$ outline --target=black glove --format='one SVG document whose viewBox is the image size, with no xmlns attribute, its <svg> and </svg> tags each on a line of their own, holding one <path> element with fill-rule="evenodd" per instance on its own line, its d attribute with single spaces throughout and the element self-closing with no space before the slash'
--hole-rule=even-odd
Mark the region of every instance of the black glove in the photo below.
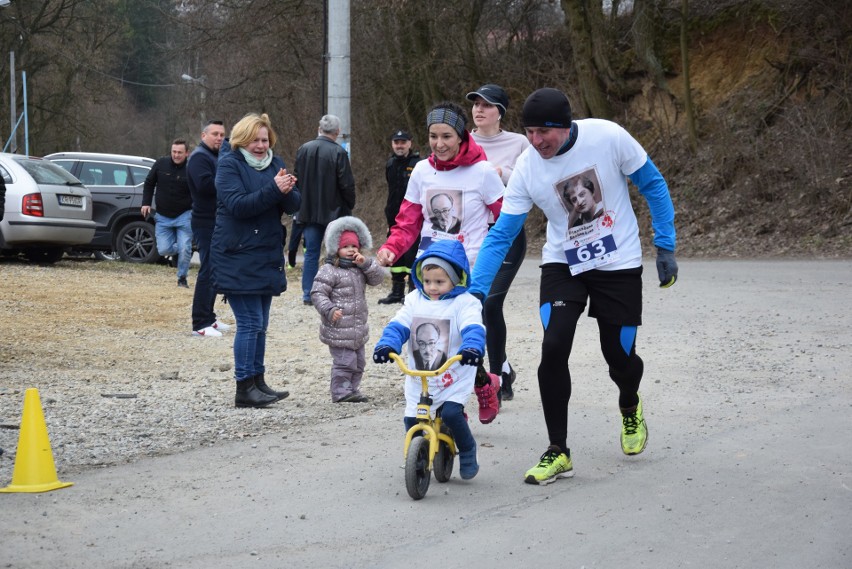
<svg viewBox="0 0 852 569">
<path fill-rule="evenodd" d="M 657 247 L 657 254 L 656 265 L 661 288 L 667 288 L 671 286 L 676 282 L 678 273 L 678 266 L 675 257 L 674 252 Z"/>
<path fill-rule="evenodd" d="M 386 363 L 390 361 L 390 354 L 395 352 L 391 347 L 385 345 L 381 345 L 374 348 L 373 359 L 374 362 L 380 364 Z"/>
<path fill-rule="evenodd" d="M 465 348 L 457 353 L 463 357 L 460 361 L 460 365 L 479 366 L 483 361 L 483 352 L 474 348 Z"/>
<path fill-rule="evenodd" d="M 475 292 L 469 293 L 480 301 L 480 303 L 484 305 L 485 297 L 485 295 L 480 292 Z"/>
</svg>

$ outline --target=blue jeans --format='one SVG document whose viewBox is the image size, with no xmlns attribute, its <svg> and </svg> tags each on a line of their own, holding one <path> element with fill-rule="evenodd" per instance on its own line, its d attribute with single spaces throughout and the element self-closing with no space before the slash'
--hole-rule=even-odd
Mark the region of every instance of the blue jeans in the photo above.
<svg viewBox="0 0 852 569">
<path fill-rule="evenodd" d="M 451 429 L 454 440 L 459 451 L 468 451 L 476 447 L 476 443 L 464 414 L 464 406 L 458 403 L 447 401 L 440 407 L 440 414 L 444 424 Z M 417 418 L 405 416 L 404 419 L 404 424 L 406 432 L 413 426 L 417 424 Z"/>
<path fill-rule="evenodd" d="M 322 242 L 326 226 L 319 224 L 310 223 L 304 225 L 304 229 L 303 233 L 306 249 L 303 266 L 302 284 L 303 296 L 303 301 L 310 301 L 311 297 L 310 295 L 314 279 L 318 271 Z"/>
<path fill-rule="evenodd" d="M 272 299 L 272 295 L 249 295 L 228 293 L 227 297 L 237 324 L 233 347 L 235 366 L 235 381 L 241 381 L 265 372 L 264 361 L 265 357 L 266 337 Z"/>
<path fill-rule="evenodd" d="M 155 212 L 155 230 L 158 252 L 161 256 L 169 256 L 178 255 L 177 272 L 178 278 L 185 278 L 188 273 L 192 252 L 191 210 L 188 210 L 176 218 L 169 218 Z"/>
<path fill-rule="evenodd" d="M 212 285 L 211 279 L 212 267 L 210 261 L 210 251 L 213 228 L 209 227 L 200 228 L 196 227 L 193 231 L 199 255 L 200 263 L 195 284 L 192 308 L 192 330 L 199 330 L 213 325 L 217 319 L 214 310 L 214 306 L 217 295 Z"/>
</svg>

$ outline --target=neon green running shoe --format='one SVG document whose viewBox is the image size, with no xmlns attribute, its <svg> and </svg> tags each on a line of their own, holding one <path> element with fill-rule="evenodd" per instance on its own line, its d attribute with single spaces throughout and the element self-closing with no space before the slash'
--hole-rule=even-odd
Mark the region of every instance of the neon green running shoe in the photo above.
<svg viewBox="0 0 852 569">
<path fill-rule="evenodd" d="M 553 482 L 558 478 L 568 478 L 573 476 L 573 468 L 571 458 L 557 447 L 551 445 L 541 457 L 539 463 L 534 467 L 528 470 L 525 475 L 525 483 L 532 484 L 545 485 Z"/>
<path fill-rule="evenodd" d="M 641 397 L 635 409 L 632 413 L 626 414 L 622 410 L 622 418 L 623 422 L 621 436 L 621 446 L 625 455 L 636 455 L 642 452 L 646 447 L 648 436 L 647 426 L 643 416 L 642 402 Z"/>
</svg>

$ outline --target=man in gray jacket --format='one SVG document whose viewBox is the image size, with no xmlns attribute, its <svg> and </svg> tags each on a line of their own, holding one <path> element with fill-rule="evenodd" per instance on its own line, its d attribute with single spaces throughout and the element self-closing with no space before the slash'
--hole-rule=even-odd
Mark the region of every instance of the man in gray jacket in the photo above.
<svg viewBox="0 0 852 569">
<path fill-rule="evenodd" d="M 310 306 L 312 285 L 319 266 L 320 251 L 326 226 L 334 220 L 351 214 L 355 204 L 355 184 L 347 151 L 335 142 L 340 133 L 340 119 L 333 115 L 325 115 L 320 119 L 317 138 L 302 145 L 297 151 L 294 174 L 298 178 L 302 197 L 301 208 L 297 215 L 299 222 L 304 225 L 305 257 L 303 265 L 302 287 L 304 304 Z"/>
</svg>

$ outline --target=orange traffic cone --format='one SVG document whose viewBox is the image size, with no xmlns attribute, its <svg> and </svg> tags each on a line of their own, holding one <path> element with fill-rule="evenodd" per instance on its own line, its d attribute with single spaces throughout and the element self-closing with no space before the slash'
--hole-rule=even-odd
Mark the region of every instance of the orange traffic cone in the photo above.
<svg viewBox="0 0 852 569">
<path fill-rule="evenodd" d="M 28 388 L 25 393 L 24 405 L 14 470 L 11 484 L 4 488 L 0 488 L 0 492 L 9 493 L 32 493 L 43 492 L 70 486 L 74 483 L 59 481 L 57 475 L 45 421 L 40 401 L 38 390 L 34 388 Z"/>
</svg>

